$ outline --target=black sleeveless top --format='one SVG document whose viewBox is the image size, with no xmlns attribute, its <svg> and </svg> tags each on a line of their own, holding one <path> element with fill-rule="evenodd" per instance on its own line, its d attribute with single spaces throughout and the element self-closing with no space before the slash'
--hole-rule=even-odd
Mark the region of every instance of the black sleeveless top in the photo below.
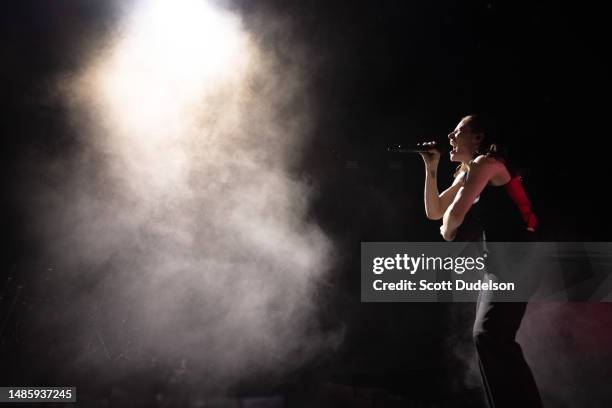
<svg viewBox="0 0 612 408">
<path fill-rule="evenodd" d="M 535 229 L 537 228 L 537 221 L 531 209 L 531 205 L 523 189 L 520 177 L 515 176 L 506 184 L 499 186 L 487 185 L 472 206 L 466 215 L 464 221 L 458 230 L 455 241 L 472 241 L 509 242 L 533 241 Z"/>
</svg>

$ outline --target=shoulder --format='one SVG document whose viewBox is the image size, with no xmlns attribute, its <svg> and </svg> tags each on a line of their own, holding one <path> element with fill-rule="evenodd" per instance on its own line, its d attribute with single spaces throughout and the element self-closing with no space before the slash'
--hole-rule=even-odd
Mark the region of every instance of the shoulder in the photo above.
<svg viewBox="0 0 612 408">
<path fill-rule="evenodd" d="M 471 169 L 476 177 L 489 180 L 490 183 L 495 186 L 499 186 L 508 182 L 511 178 L 511 174 L 507 168 L 505 163 L 497 158 L 486 155 L 480 155 L 472 161 Z"/>
<path fill-rule="evenodd" d="M 466 181 L 469 179 L 482 181 L 483 182 L 487 182 L 495 178 L 504 171 L 505 167 L 503 163 L 495 158 L 487 155 L 480 155 L 472 160 L 469 165 L 468 175 L 466 175 Z"/>
<path fill-rule="evenodd" d="M 480 166 L 503 166 L 503 162 L 502 162 L 496 158 L 486 154 L 483 154 L 478 156 L 471 162 L 474 164 Z"/>
<path fill-rule="evenodd" d="M 497 158 L 492 157 L 488 155 L 480 155 L 471 162 L 470 170 L 473 171 L 491 173 L 496 173 L 505 170 L 505 164 Z"/>
</svg>

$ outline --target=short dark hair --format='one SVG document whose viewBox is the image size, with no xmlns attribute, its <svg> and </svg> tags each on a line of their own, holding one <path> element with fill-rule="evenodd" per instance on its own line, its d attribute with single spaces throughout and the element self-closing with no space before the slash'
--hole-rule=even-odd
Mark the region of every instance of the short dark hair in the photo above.
<svg viewBox="0 0 612 408">
<path fill-rule="evenodd" d="M 477 154 L 483 154 L 503 162 L 512 176 L 517 174 L 516 170 L 509 158 L 507 146 L 501 138 L 496 126 L 497 124 L 495 120 L 489 115 L 481 113 L 473 113 L 463 117 L 462 120 L 466 120 L 472 131 L 472 132 L 482 134 L 483 138 Z"/>
</svg>

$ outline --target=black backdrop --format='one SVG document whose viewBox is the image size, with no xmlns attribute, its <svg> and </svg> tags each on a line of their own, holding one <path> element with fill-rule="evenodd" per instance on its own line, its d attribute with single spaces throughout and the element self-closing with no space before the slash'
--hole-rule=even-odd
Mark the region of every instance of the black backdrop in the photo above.
<svg viewBox="0 0 612 408">
<path fill-rule="evenodd" d="M 310 176 L 319 187 L 310 212 L 339 248 L 340 257 L 329 291 L 329 308 L 322 320 L 333 326 L 340 320 L 348 326 L 347 338 L 338 355 L 332 357 L 323 371 L 381 385 L 422 378 L 426 390 L 450 381 L 455 363 L 444 350 L 449 305 L 416 306 L 359 304 L 358 255 L 360 241 L 397 241 L 438 240 L 438 224 L 426 221 L 421 209 L 422 165 L 419 157 L 393 157 L 384 152 L 388 145 L 444 137 L 463 115 L 473 112 L 487 112 L 496 118 L 525 177 L 525 182 L 544 227 L 546 240 L 608 241 L 610 223 L 607 209 L 608 116 L 610 88 L 610 63 L 605 34 L 605 12 L 585 4 L 568 5 L 553 1 L 423 1 L 242 1 L 227 4 L 242 14 L 248 27 L 254 17 L 266 13 L 289 21 L 289 38 L 306 49 L 308 88 L 316 118 L 315 131 L 294 171 Z M 110 1 L 4 1 L 1 23 L 2 132 L 3 136 L 2 169 L 3 267 L 9 277 L 13 266 L 36 256 L 36 238 L 25 234 L 30 183 L 29 161 L 47 155 L 63 155 L 74 146 L 62 105 L 48 95 L 49 83 L 57 74 L 78 68 L 80 52 L 111 28 L 116 13 Z M 19 353 L 20 345 L 4 341 L 3 354 Z M 4 376 L 7 381 L 20 370 L 26 379 L 30 368 L 21 365 Z M 451 164 L 443 163 L 445 178 L 450 181 Z M 13 306 L 3 297 L 4 317 Z M 272 48 L 281 40 L 271 37 L 264 42 Z M 407 343 L 420 354 L 405 353 Z M 374 373 L 395 373 L 392 379 Z M 431 322 L 446 322 L 441 328 Z"/>
</svg>

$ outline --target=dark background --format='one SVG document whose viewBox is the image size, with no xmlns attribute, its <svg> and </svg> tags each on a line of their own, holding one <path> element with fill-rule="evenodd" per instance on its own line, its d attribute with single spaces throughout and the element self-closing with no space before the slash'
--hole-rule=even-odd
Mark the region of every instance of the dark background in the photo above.
<svg viewBox="0 0 612 408">
<path fill-rule="evenodd" d="M 347 339 L 338 354 L 299 373 L 297 384 L 316 384 L 318 380 L 303 380 L 314 377 L 349 386 L 351 390 L 377 388 L 402 393 L 409 388 L 424 393 L 414 401 L 456 402 L 456 406 L 475 406 L 480 403 L 478 390 L 459 391 L 451 386 L 454 367 L 462 365 L 443 348 L 449 318 L 448 305 L 360 304 L 357 257 L 360 241 L 439 241 L 438 223 L 426 221 L 421 207 L 423 164 L 418 156 L 396 157 L 385 152 L 388 145 L 443 138 L 467 113 L 484 112 L 496 117 L 498 130 L 505 136 L 542 224 L 546 241 L 608 241 L 609 222 L 607 196 L 610 67 L 604 11 L 592 5 L 549 1 L 375 1 L 240 1 L 230 5 L 244 15 L 247 28 L 252 17 L 266 12 L 289 21 L 289 37 L 311 57 L 307 72 L 316 120 L 314 138 L 309 141 L 297 170 L 312 177 L 319 187 L 311 213 L 338 246 L 341 256 L 329 290 L 331 308 L 322 321 L 347 323 Z M 77 69 L 81 51 L 112 27 L 115 12 L 108 1 L 5 1 L 1 18 L 2 135 L 3 219 L 2 265 L 5 275 L 2 302 L 2 356 L 25 354 L 14 319 L 27 304 L 14 302 L 9 280 L 18 280 L 27 291 L 27 279 L 19 277 L 18 266 L 37 255 L 35 239 L 26 233 L 29 186 L 29 161 L 39 156 L 67 154 L 73 146 L 73 136 L 67 130 L 65 108 L 49 95 L 49 84 L 59 73 Z M 40 366 L 14 364 L 4 375 L 5 384 L 13 379 L 46 379 L 44 360 Z M 610 326 L 610 308 L 605 304 L 593 306 L 593 311 Z M 453 166 L 444 162 L 441 182 L 449 182 Z M 262 388 L 256 382 L 244 387 L 255 394 Z M 280 39 L 268 38 L 270 48 Z M 599 354 L 609 358 L 609 347 Z M 406 352 L 419 349 L 419 356 Z"/>
</svg>

